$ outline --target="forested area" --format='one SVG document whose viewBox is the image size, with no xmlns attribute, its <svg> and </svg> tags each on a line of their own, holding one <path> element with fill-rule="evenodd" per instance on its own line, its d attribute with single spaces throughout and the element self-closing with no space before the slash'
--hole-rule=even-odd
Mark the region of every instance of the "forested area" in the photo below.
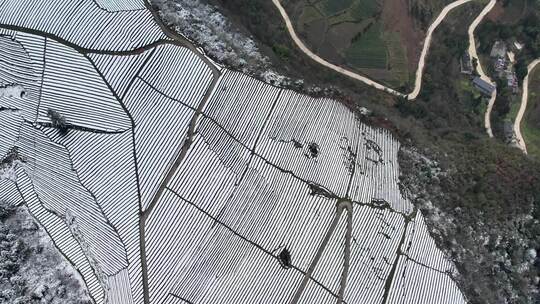
<svg viewBox="0 0 540 304">
<path fill-rule="evenodd" d="M 16 207 L 0 202 L 0 302 L 8 304 L 36 304 L 40 303 L 61 304 L 79 304 L 92 303 L 85 289 L 81 286 L 72 269 L 52 244 L 48 237 L 34 221 L 23 207 Z"/>
<path fill-rule="evenodd" d="M 413 104 L 402 101 L 396 105 L 403 118 L 413 118 L 418 125 L 409 129 L 405 136 L 431 158 L 437 160 L 436 168 L 445 172 L 436 176 L 432 173 L 434 165 L 403 150 L 400 163 L 403 173 L 403 181 L 415 194 L 414 201 L 425 214 L 439 245 L 456 261 L 460 274 L 458 281 L 472 303 L 536 303 L 538 299 L 538 277 L 540 273 L 540 262 L 536 253 L 540 248 L 540 165 L 537 160 L 524 156 L 521 151 L 493 139 L 488 139 L 483 130 L 482 112 L 478 112 L 478 104 L 485 101 L 463 93 L 458 60 L 467 46 L 466 26 L 468 22 L 446 22 L 438 31 L 428 61 L 424 89 L 418 101 Z"/>
</svg>

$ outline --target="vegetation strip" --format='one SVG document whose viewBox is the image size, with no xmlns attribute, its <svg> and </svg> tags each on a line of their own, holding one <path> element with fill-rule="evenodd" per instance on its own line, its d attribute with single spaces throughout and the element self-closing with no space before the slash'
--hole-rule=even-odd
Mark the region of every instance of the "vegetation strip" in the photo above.
<svg viewBox="0 0 540 304">
<path fill-rule="evenodd" d="M 520 108 L 515 120 L 513 128 L 516 135 L 518 147 L 526 154 L 527 154 L 526 142 L 522 135 L 521 130 L 521 122 L 527 107 L 528 99 L 529 81 L 529 77 L 534 69 L 540 62 L 540 57 L 529 64 L 528 69 L 527 67 L 528 72 L 527 76 L 523 79 L 523 90 Z"/>
</svg>

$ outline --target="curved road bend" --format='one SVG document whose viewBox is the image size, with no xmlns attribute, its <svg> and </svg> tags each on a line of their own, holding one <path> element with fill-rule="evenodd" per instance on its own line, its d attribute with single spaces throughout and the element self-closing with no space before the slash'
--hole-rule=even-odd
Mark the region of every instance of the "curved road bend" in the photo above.
<svg viewBox="0 0 540 304">
<path fill-rule="evenodd" d="M 323 59 L 311 51 L 301 40 L 296 33 L 288 15 L 279 0 L 272 0 L 274 5 L 277 7 L 286 25 L 288 32 L 295 43 L 305 54 L 318 63 L 346 76 L 363 82 L 368 85 L 400 97 L 407 97 L 408 100 L 412 100 L 416 99 L 420 91 L 422 82 L 423 72 L 428 51 L 430 46 L 433 33 L 439 25 L 453 9 L 474 0 L 459 0 L 451 3 L 445 7 L 443 9 L 439 15 L 430 26 L 426 37 L 416 73 L 415 86 L 412 92 L 407 95 L 399 92 L 366 77 L 331 63 Z M 481 19 L 489 12 L 497 0 L 491 0 L 491 1 L 481 15 Z"/>
<path fill-rule="evenodd" d="M 483 69 L 477 53 L 475 40 L 474 33 L 479 24 L 481 23 L 484 18 L 492 9 L 496 5 L 496 0 L 491 0 L 482 11 L 478 17 L 473 21 L 468 30 L 469 43 L 469 47 L 468 52 L 471 60 L 476 59 L 477 61 L 476 70 L 479 75 L 481 79 L 493 85 L 495 85 L 493 81 L 487 76 Z M 496 99 L 497 94 L 496 89 L 492 94 L 488 103 L 484 118 L 484 125 L 487 133 L 489 137 L 493 137 L 491 126 L 491 122 L 490 118 L 492 109 Z"/>
<path fill-rule="evenodd" d="M 540 57 L 528 65 L 528 73 L 523 81 L 523 91 L 522 96 L 521 105 L 515 120 L 514 125 L 514 132 L 516 136 L 517 142 L 518 147 L 527 155 L 526 143 L 521 133 L 521 122 L 527 107 L 528 99 L 529 76 L 537 65 L 540 63 Z"/>
</svg>

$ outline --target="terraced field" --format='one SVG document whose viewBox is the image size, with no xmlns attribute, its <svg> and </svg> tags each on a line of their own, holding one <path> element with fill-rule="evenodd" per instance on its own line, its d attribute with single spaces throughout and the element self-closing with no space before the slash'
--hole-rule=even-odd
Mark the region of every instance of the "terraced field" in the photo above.
<svg viewBox="0 0 540 304">
<path fill-rule="evenodd" d="M 299 34 L 303 36 L 312 49 L 332 62 L 351 67 L 357 71 L 371 75 L 377 75 L 376 79 L 380 79 L 395 87 L 405 85 L 409 79 L 409 73 L 407 51 L 399 34 L 388 30 L 388 26 L 383 17 L 383 0 L 342 0 L 336 1 L 324 0 L 315 2 L 305 1 L 295 1 L 293 6 L 295 11 L 300 11 L 296 26 L 299 30 Z"/>
<path fill-rule="evenodd" d="M 386 69 L 388 64 L 387 47 L 383 40 L 381 38 L 382 33 L 380 24 L 374 24 L 360 36 L 354 39 L 350 47 L 346 51 L 346 61 L 358 67 L 380 69 Z"/>
<path fill-rule="evenodd" d="M 16 204 L 25 203 L 55 242 L 55 246 L 78 271 L 95 303 L 127 304 L 146 303 L 466 303 L 454 280 L 456 269 L 432 241 L 421 214 L 399 189 L 399 170 L 397 155 L 400 145 L 389 132 L 364 125 L 347 107 L 331 99 L 316 99 L 270 85 L 216 65 L 187 40 L 164 26 L 148 4 L 138 0 L 71 1 L 0 0 L 0 185 L 1 197 Z"/>
</svg>

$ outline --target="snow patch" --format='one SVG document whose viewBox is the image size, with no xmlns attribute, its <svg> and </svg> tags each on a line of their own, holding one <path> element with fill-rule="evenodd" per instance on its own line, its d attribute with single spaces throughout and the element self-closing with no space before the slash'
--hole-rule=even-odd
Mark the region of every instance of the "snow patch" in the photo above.
<svg viewBox="0 0 540 304">
<path fill-rule="evenodd" d="M 20 85 L 9 85 L 5 86 L 0 86 L 0 98 L 2 97 L 15 98 L 23 98 L 25 94 L 26 93 L 24 88 Z"/>
<path fill-rule="evenodd" d="M 268 57 L 262 55 L 255 41 L 234 28 L 223 14 L 222 14 L 213 6 L 203 3 L 199 0 L 156 0 L 152 2 L 160 8 L 160 13 L 163 19 L 174 26 L 177 31 L 202 47 L 207 54 L 217 61 L 244 73 L 257 76 L 265 82 L 277 86 L 302 85 L 298 81 L 294 83 L 291 79 L 270 69 L 270 61 Z"/>
<path fill-rule="evenodd" d="M 0 180 L 9 180 L 15 183 L 17 183 L 17 179 L 16 166 L 21 162 L 17 160 L 7 165 L 0 166 Z"/>
<path fill-rule="evenodd" d="M 161 9 L 161 13 L 165 20 L 175 26 L 179 32 L 203 46 L 208 53 L 219 61 L 243 70 L 247 69 L 248 64 L 256 63 L 263 68 L 268 65 L 268 59 L 261 55 L 257 46 L 253 39 L 247 37 L 232 28 L 225 16 L 220 13 L 212 6 L 202 3 L 198 0 L 176 0 L 172 1 L 158 0 L 154 2 Z"/>
</svg>

